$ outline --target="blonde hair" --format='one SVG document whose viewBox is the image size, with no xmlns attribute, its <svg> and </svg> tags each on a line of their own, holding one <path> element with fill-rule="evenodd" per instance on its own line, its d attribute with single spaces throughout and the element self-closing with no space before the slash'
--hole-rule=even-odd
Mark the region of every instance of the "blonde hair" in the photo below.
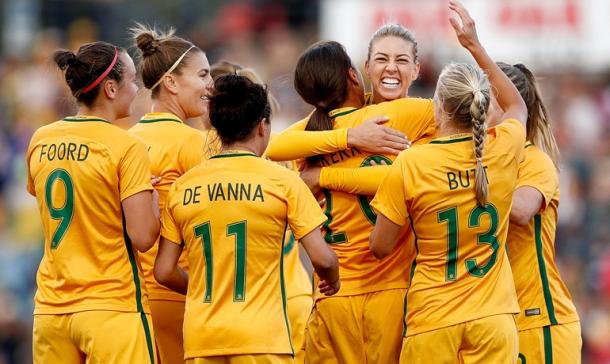
<svg viewBox="0 0 610 364">
<path fill-rule="evenodd" d="M 527 127 L 526 128 L 528 141 L 540 148 L 549 155 L 558 170 L 559 149 L 552 131 L 546 108 L 542 101 L 533 73 L 523 64 L 510 65 L 499 61 L 498 65 L 501 69 L 514 84 L 526 104 L 528 111 Z"/>
<path fill-rule="evenodd" d="M 408 43 L 411 43 L 413 46 L 413 52 L 414 62 L 417 63 L 418 61 L 418 44 L 414 35 L 410 30 L 406 28 L 399 24 L 385 24 L 376 30 L 369 41 L 368 48 L 367 60 L 370 60 L 371 55 L 374 44 L 377 40 L 388 37 L 394 37 L 402 39 Z"/>
<path fill-rule="evenodd" d="M 478 67 L 463 63 L 452 63 L 444 68 L 438 80 L 434 98 L 436 103 L 440 106 L 442 111 L 454 126 L 461 128 L 471 127 L 473 135 L 474 156 L 476 160 L 475 179 L 475 194 L 479 206 L 486 207 L 488 196 L 488 184 L 485 169 L 482 162 L 484 145 L 486 136 L 486 126 L 485 121 L 490 101 L 490 83 L 484 72 Z"/>
</svg>

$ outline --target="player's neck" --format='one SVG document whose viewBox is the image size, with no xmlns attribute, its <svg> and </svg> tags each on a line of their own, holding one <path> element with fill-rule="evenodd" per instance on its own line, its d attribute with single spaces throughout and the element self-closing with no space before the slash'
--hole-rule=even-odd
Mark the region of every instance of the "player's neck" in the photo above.
<svg viewBox="0 0 610 364">
<path fill-rule="evenodd" d="M 232 144 L 228 145 L 222 147 L 221 153 L 240 152 L 247 152 L 256 154 L 258 156 L 262 155 L 262 152 L 251 143 L 236 142 Z"/>
<path fill-rule="evenodd" d="M 356 108 L 360 108 L 364 106 L 365 98 L 364 99 L 364 94 L 365 93 L 361 92 L 361 89 L 355 90 L 354 88 L 350 88 L 349 87 L 347 96 L 344 102 L 337 107 L 339 108 L 352 107 Z"/>
<path fill-rule="evenodd" d="M 465 127 L 460 127 L 453 125 L 453 123 L 445 121 L 446 122 L 443 122 L 438 126 L 436 136 L 439 137 L 444 137 L 458 134 L 471 133 L 472 133 L 472 129 L 469 127 L 463 128 Z"/>
<path fill-rule="evenodd" d="M 170 113 L 176 116 L 184 122 L 187 120 L 187 116 L 183 109 L 179 106 L 175 100 L 167 100 L 155 99 L 152 104 L 152 112 L 161 112 Z"/>
<path fill-rule="evenodd" d="M 90 106 L 81 105 L 77 111 L 77 115 L 81 115 L 94 116 L 105 120 L 111 123 L 115 121 L 116 117 L 114 111 L 109 108 L 105 105 L 101 105 L 97 106 L 96 105 Z"/>
</svg>

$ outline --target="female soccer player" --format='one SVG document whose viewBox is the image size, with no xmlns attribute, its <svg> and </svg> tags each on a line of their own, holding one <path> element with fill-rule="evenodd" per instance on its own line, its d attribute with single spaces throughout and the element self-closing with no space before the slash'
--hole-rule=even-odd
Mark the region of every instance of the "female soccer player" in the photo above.
<svg viewBox="0 0 610 364">
<path fill-rule="evenodd" d="M 306 343 L 306 362 L 338 361 L 343 362 L 358 362 L 364 358 L 371 362 L 390 362 L 398 360 L 402 335 L 402 322 L 393 315 L 379 315 L 382 310 L 393 312 L 398 316 L 402 313 L 405 290 L 408 284 L 408 266 L 403 265 L 409 251 L 401 248 L 383 262 L 379 262 L 368 250 L 368 239 L 375 217 L 365 197 L 346 193 L 325 191 L 327 222 L 325 226 L 325 238 L 339 256 L 343 286 L 339 297 L 325 298 L 319 295 L 308 327 Z M 432 100 L 414 99 L 402 99 L 387 103 L 363 107 L 365 98 L 362 80 L 342 46 L 335 42 L 320 42 L 311 47 L 300 56 L 295 73 L 295 86 L 302 98 L 316 108 L 309 119 L 299 122 L 296 129 L 325 130 L 360 126 L 365 120 L 374 116 L 385 115 L 390 116 L 389 126 L 401 131 L 414 141 L 429 136 L 435 131 Z M 318 160 L 321 164 L 335 168 L 355 167 L 381 159 L 390 161 L 393 157 L 389 149 L 387 155 L 373 155 L 357 146 L 345 151 L 323 156 Z M 286 155 L 282 154 L 280 159 L 291 159 Z M 275 138 L 283 138 L 284 132 Z M 269 149 L 267 154 L 273 158 Z"/>
<path fill-rule="evenodd" d="M 65 80 L 79 105 L 78 114 L 40 128 L 34 133 L 27 152 L 28 192 L 37 197 L 45 236 L 45 250 L 37 275 L 38 290 L 35 299 L 33 334 L 34 363 L 155 363 L 152 329 L 149 325 L 149 312 L 147 296 L 135 249 L 143 253 L 151 248 L 159 234 L 159 215 L 155 192 L 151 193 L 149 161 L 144 146 L 135 138 L 111 123 L 130 114 L 130 105 L 137 92 L 135 67 L 129 55 L 122 49 L 102 41 L 82 45 L 76 54 L 65 49 L 54 52 L 54 60 L 65 73 Z"/>
<path fill-rule="evenodd" d="M 133 29 L 133 38 L 139 49 L 141 58 L 139 66 L 144 86 L 151 90 L 152 104 L 152 112 L 145 114 L 138 124 L 131 128 L 130 132 L 143 140 L 146 145 L 151 161 L 151 174 L 160 177 L 160 182 L 154 186 L 159 193 L 159 209 L 163 211 L 170 186 L 175 180 L 204 159 L 204 138 L 201 132 L 185 124 L 185 120 L 207 114 L 207 97 L 213 84 L 210 74 L 210 67 L 205 54 L 190 42 L 174 35 L 172 30 L 166 34 L 159 34 L 154 30 L 141 25 Z M 156 335 L 156 341 L 161 363 L 177 363 L 184 360 L 182 332 L 185 296 L 177 293 L 156 282 L 153 273 L 154 261 L 159 248 L 156 244 L 153 248 L 141 256 L 142 267 L 149 294 L 149 302 Z M 179 261 L 182 267 L 187 268 L 186 256 Z"/>
<path fill-rule="evenodd" d="M 517 185 L 513 198 L 507 242 L 509 259 L 513 272 L 520 310 L 516 320 L 519 331 L 519 356 L 522 363 L 580 363 L 582 343 L 579 318 L 568 290 L 561 278 L 554 260 L 554 246 L 559 198 L 559 182 L 557 168 L 559 151 L 552 133 L 546 110 L 539 93 L 534 76 L 523 64 L 511 65 L 500 63 L 500 67 L 516 86 L 528 108 L 527 133 L 527 142 L 524 152 L 524 161 L 520 164 Z"/>
<path fill-rule="evenodd" d="M 298 243 L 295 239 L 291 231 L 287 228 L 286 235 L 287 242 L 283 251 L 284 261 L 285 282 L 288 319 L 290 323 L 292 342 L 293 347 L 295 351 L 295 363 L 300 364 L 304 363 L 305 330 L 307 321 L 313 305 L 312 286 L 310 278 L 301 261 L 300 257 Z M 260 77 L 252 69 L 244 68 L 240 65 L 226 61 L 222 61 L 211 66 L 211 74 L 214 79 L 230 74 L 244 76 L 256 84 L 264 85 Z M 279 111 L 279 102 L 269 93 L 268 93 L 272 115 Z M 296 164 L 291 161 L 289 162 L 277 162 L 287 168 L 297 171 Z M 272 132 L 270 139 L 274 137 Z"/>
<path fill-rule="evenodd" d="M 518 355 L 518 337 L 513 315 L 519 310 L 505 246 L 512 196 L 516 183 L 519 162 L 525 139 L 525 130 L 520 120 L 526 120 L 527 109 L 516 88 L 487 54 L 478 41 L 473 21 L 462 5 L 451 0 L 449 7 L 459 15 L 462 25 L 454 18 L 449 19 L 460 42 L 472 55 L 482 69 L 466 64 L 453 64 L 446 67 L 440 75 L 435 94 L 435 111 L 440 137 L 425 145 L 402 152 L 396 160 L 371 205 L 380 213 L 369 244 L 376 257 L 385 257 L 394 249 L 402 226 L 409 223 L 416 237 L 416 266 L 407 296 L 406 315 L 406 330 L 400 363 L 428 363 L 432 357 L 436 363 L 481 363 L 515 363 Z M 490 81 L 497 93 L 497 100 L 504 113 L 502 123 L 486 132 L 485 121 L 491 98 Z"/>
<path fill-rule="evenodd" d="M 321 279 L 319 288 L 323 294 L 332 295 L 339 290 L 339 276 L 336 256 L 323 240 L 319 228 L 325 219 L 316 201 L 295 173 L 260 157 L 266 148 L 270 132 L 270 107 L 266 90 L 243 76 L 228 75 L 218 79 L 210 103 L 210 120 L 222 140 L 223 151 L 178 179 L 170 190 L 164 214 L 160 249 L 155 265 L 155 276 L 160 282 L 177 291 L 187 292 L 184 333 L 185 357 L 189 363 L 291 363 L 293 352 L 286 309 L 283 257 L 285 230 L 289 225 L 297 240 L 302 243 Z M 190 280 L 176 264 L 183 247 L 187 250 L 190 272 Z"/>
<path fill-rule="evenodd" d="M 411 85 L 418 77 L 420 66 L 418 56 L 418 45 L 414 36 L 409 30 L 398 24 L 385 24 L 374 33 L 369 42 L 367 59 L 365 63 L 365 71 L 372 87 L 372 96 L 369 103 L 377 104 L 381 102 L 390 101 L 408 96 L 408 91 Z"/>
</svg>

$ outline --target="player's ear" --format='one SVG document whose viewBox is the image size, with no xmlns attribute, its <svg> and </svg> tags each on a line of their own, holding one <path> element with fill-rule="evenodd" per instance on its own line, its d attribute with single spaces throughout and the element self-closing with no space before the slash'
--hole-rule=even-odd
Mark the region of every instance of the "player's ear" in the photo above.
<svg viewBox="0 0 610 364">
<path fill-rule="evenodd" d="M 103 91 L 108 99 L 113 100 L 116 98 L 118 89 L 118 85 L 115 80 L 109 79 L 103 83 Z"/>
<path fill-rule="evenodd" d="M 178 83 L 176 78 L 172 73 L 165 75 L 164 74 L 162 84 L 170 93 L 174 95 L 178 93 Z"/>
<path fill-rule="evenodd" d="M 269 123 L 267 123 L 267 120 L 268 119 L 264 118 L 259 122 L 258 129 L 258 135 L 261 137 L 266 137 L 269 126 Z"/>
</svg>

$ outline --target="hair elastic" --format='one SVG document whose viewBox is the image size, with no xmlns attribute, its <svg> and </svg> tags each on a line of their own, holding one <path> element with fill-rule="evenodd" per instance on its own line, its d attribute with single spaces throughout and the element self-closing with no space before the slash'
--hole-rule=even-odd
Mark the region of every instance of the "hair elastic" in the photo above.
<svg viewBox="0 0 610 364">
<path fill-rule="evenodd" d="M 110 64 L 104 72 L 96 79 L 89 85 L 82 90 L 81 93 L 82 94 L 86 93 L 90 91 L 98 85 L 111 71 L 114 67 L 117 61 L 118 57 L 118 50 L 115 46 L 114 51 L 115 49 L 114 57 Z"/>
<path fill-rule="evenodd" d="M 191 49 L 195 48 L 195 45 L 191 45 L 174 63 L 159 79 L 150 89 L 151 91 L 155 89 L 162 81 L 164 77 L 174 71 L 181 62 L 186 55 Z"/>
</svg>

